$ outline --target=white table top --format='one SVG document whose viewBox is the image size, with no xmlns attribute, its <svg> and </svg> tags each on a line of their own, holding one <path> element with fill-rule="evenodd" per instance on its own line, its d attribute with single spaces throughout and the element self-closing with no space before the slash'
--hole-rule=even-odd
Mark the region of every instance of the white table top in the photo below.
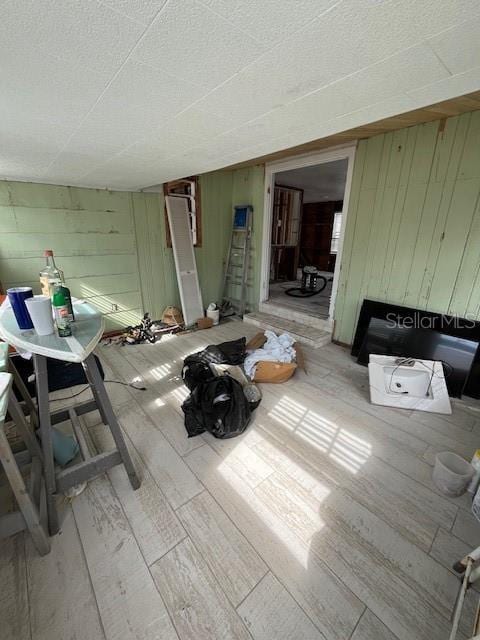
<svg viewBox="0 0 480 640">
<path fill-rule="evenodd" d="M 59 337 L 56 332 L 52 335 L 42 336 L 37 335 L 34 329 L 30 330 L 23 330 L 18 327 L 13 311 L 10 306 L 3 306 L 0 310 L 0 337 L 11 345 L 22 350 L 60 360 L 79 363 L 84 361 L 93 350 L 102 336 L 104 329 L 104 319 L 95 308 L 86 302 L 77 300 L 73 302 L 75 321 L 72 325 L 72 336 L 67 338 Z"/>
</svg>

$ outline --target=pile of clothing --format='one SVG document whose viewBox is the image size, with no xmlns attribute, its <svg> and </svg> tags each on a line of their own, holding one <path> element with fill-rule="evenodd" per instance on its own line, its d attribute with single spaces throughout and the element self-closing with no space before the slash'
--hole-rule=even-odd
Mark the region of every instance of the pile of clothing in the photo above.
<svg viewBox="0 0 480 640">
<path fill-rule="evenodd" d="M 259 333 L 246 344 L 246 338 L 209 346 L 202 351 L 189 356 L 183 361 L 182 378 L 191 393 L 182 406 L 185 417 L 185 424 L 189 438 L 207 431 L 219 438 L 229 438 L 243 433 L 249 424 L 252 412 L 260 404 L 261 395 L 254 382 L 281 383 L 287 381 L 299 366 L 306 372 L 304 358 L 300 347 L 288 333 L 277 336 L 272 330 Z M 248 380 L 239 366 L 243 365 L 245 372 L 252 382 Z M 230 365 L 230 370 L 225 371 L 223 365 Z"/>
<path fill-rule="evenodd" d="M 287 333 L 277 336 L 273 331 L 267 330 L 264 333 L 266 340 L 261 348 L 256 349 L 247 356 L 244 363 L 245 372 L 251 379 L 255 378 L 257 367 L 259 362 L 268 362 L 291 363 L 295 361 L 296 357 L 296 351 L 294 347 L 295 342 L 293 338 Z"/>
</svg>

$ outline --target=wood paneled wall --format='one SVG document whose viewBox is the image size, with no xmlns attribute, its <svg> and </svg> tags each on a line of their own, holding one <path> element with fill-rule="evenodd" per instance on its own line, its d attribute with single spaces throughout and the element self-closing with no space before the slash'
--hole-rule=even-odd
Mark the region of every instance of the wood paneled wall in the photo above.
<svg viewBox="0 0 480 640">
<path fill-rule="evenodd" d="M 366 297 L 436 311 L 480 319 L 480 110 L 453 117 L 393 131 L 360 141 L 356 155 L 335 315 L 335 339 L 351 344 L 361 301 Z M 37 283 L 44 248 L 53 248 L 74 295 L 90 299 L 107 317 L 108 328 L 134 323 L 145 308 L 157 317 L 168 304 L 179 304 L 172 250 L 166 247 L 163 194 L 133 193 L 0 181 L 0 279 L 5 286 Z M 254 224 L 248 305 L 255 309 L 259 300 L 264 187 L 264 166 L 259 165 L 233 171 L 219 171 L 201 176 L 203 247 L 195 250 L 205 305 L 220 298 L 224 263 L 231 230 L 233 204 L 253 204 Z"/>
<path fill-rule="evenodd" d="M 253 205 L 253 228 L 251 244 L 251 254 L 248 287 L 247 292 L 247 309 L 254 310 L 258 308 L 260 293 L 261 264 L 263 229 L 264 199 L 265 173 L 264 165 L 257 165 L 232 172 L 232 205 Z M 238 292 L 234 291 L 233 295 L 238 297 Z M 231 218 L 229 229 L 231 229 Z"/>
<path fill-rule="evenodd" d="M 360 141 L 356 155 L 335 316 L 335 339 L 351 344 L 362 299 L 367 297 L 379 300 L 466 317 L 480 319 L 480 208 L 480 110 L 447 119 L 402 129 Z"/>
<path fill-rule="evenodd" d="M 150 312 L 152 317 L 160 317 L 166 305 L 180 305 L 172 249 L 166 246 L 163 194 L 119 192 L 28 183 L 0 181 L 0 280 L 4 286 L 31 286 L 39 293 L 38 271 L 44 266 L 43 249 L 53 248 L 59 266 L 64 269 L 68 285 L 75 296 L 87 299 L 105 315 L 107 329 L 121 328 L 137 322 L 144 310 Z M 233 172 L 221 172 L 201 175 L 203 248 L 195 249 L 204 303 L 219 300 L 225 259 L 232 223 Z"/>
<path fill-rule="evenodd" d="M 141 312 L 142 305 L 138 271 L 132 197 L 130 193 L 16 182 L 1 181 L 0 186 L 0 278 L 4 287 L 25 285 L 32 286 L 35 292 L 39 292 L 38 272 L 44 265 L 43 250 L 53 248 L 58 265 L 64 270 L 73 295 L 89 300 L 106 315 L 108 328 L 130 324 L 136 320 Z"/>
</svg>

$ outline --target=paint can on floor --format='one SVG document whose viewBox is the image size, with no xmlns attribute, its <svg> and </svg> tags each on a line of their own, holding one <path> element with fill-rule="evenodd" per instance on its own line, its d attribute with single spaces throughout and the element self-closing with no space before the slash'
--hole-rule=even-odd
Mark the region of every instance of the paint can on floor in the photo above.
<svg viewBox="0 0 480 640">
<path fill-rule="evenodd" d="M 207 317 L 212 319 L 213 321 L 213 325 L 215 326 L 219 324 L 220 311 L 214 303 L 211 303 L 207 309 L 206 311 L 206 315 Z"/>
</svg>

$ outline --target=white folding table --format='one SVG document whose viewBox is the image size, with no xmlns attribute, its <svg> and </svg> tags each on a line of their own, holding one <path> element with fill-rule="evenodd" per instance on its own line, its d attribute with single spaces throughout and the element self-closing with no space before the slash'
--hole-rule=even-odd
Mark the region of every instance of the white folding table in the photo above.
<svg viewBox="0 0 480 640">
<path fill-rule="evenodd" d="M 123 464 L 129 477 L 133 489 L 137 489 L 141 484 L 128 451 L 120 428 L 114 413 L 94 356 L 92 352 L 103 334 L 104 326 L 103 317 L 88 303 L 81 301 L 73 301 L 76 322 L 72 324 L 73 336 L 66 338 L 58 337 L 57 333 L 47 336 L 38 336 L 34 330 L 20 330 L 10 306 L 4 306 L 0 311 L 0 337 L 19 351 L 30 352 L 33 356 L 35 373 L 39 428 L 43 454 L 49 530 L 52 536 L 59 531 L 59 521 L 55 500 L 55 494 L 64 492 L 73 486 L 91 479 L 118 464 Z M 90 401 L 50 413 L 46 357 L 63 361 L 82 364 L 94 398 Z M 51 426 L 70 419 L 83 461 L 56 472 L 54 463 Z M 98 408 L 104 423 L 110 428 L 116 447 L 113 451 L 91 455 L 85 440 L 78 417 Z"/>
</svg>

